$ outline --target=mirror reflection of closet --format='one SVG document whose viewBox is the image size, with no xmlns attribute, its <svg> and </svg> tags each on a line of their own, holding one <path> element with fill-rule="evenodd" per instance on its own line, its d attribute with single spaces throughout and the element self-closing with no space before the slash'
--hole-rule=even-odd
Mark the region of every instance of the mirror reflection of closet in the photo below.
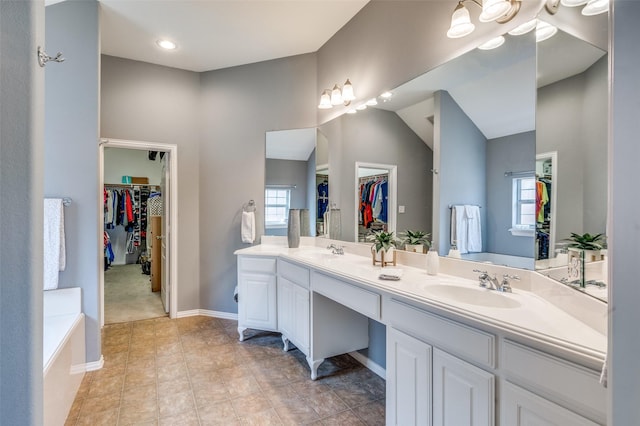
<svg viewBox="0 0 640 426">
<path fill-rule="evenodd" d="M 397 166 L 389 165 L 356 162 L 356 223 L 356 242 L 367 242 L 366 237 L 377 231 L 396 232 L 396 188 Z"/>
<path fill-rule="evenodd" d="M 316 165 L 316 178 L 315 182 L 317 215 L 316 213 L 316 236 L 323 237 L 329 237 L 328 220 L 328 216 L 330 204 L 329 197 L 329 172 L 328 149 L 328 140 L 324 134 L 318 129 L 316 129 L 316 153 L 315 157 Z"/>
<path fill-rule="evenodd" d="M 555 219 L 557 176 L 557 152 L 540 153 L 536 157 L 536 245 L 535 250 L 536 256 L 536 260 L 552 259 L 556 257 L 554 250 L 556 246 L 555 225 Z"/>
</svg>

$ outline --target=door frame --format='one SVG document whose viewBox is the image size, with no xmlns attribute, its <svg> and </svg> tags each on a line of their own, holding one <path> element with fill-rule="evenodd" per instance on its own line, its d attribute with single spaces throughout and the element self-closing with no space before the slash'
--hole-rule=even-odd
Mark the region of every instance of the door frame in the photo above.
<svg viewBox="0 0 640 426">
<path fill-rule="evenodd" d="M 388 232 L 396 233 L 397 219 L 397 165 L 384 164 L 356 161 L 355 164 L 354 207 L 354 223 L 355 227 L 354 231 L 355 237 L 354 241 L 358 243 L 358 234 L 359 212 L 358 207 L 360 202 L 359 197 L 359 191 L 360 187 L 359 182 L 359 169 L 362 168 L 369 169 L 367 168 L 385 170 L 388 172 L 388 218 L 387 224 Z"/>
<path fill-rule="evenodd" d="M 173 144 L 127 140 L 101 138 L 99 146 L 99 194 L 103 192 L 104 182 L 104 147 L 154 151 L 164 151 L 169 153 L 169 198 L 168 202 L 169 208 L 167 214 L 170 228 L 169 237 L 169 248 L 168 252 L 169 260 L 169 318 L 177 318 L 178 295 L 177 276 L 178 255 L 177 244 L 178 226 L 177 218 L 178 198 L 178 160 L 177 145 Z M 99 256 L 102 261 L 104 248 L 102 234 L 104 226 L 103 197 L 99 197 L 100 201 L 98 220 L 100 232 L 99 241 Z M 100 310 L 100 325 L 104 327 L 104 269 L 102 269 L 99 278 Z M 163 221 L 163 235 L 166 231 L 167 221 Z"/>
<path fill-rule="evenodd" d="M 551 201 L 551 206 L 550 210 L 551 220 L 550 226 L 549 259 L 555 256 L 556 231 L 557 221 L 556 223 L 557 200 L 558 160 L 558 155 L 557 151 L 553 151 L 536 154 L 536 163 L 542 160 L 551 159 L 552 165 L 551 196 L 550 203 Z M 534 238 L 534 243 L 537 242 L 537 238 Z M 538 260 L 537 257 L 533 261 Z"/>
</svg>

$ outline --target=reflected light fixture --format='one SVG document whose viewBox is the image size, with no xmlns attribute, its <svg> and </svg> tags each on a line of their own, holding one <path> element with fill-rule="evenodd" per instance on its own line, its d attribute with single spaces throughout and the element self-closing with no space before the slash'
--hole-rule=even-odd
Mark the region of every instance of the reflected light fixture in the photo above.
<svg viewBox="0 0 640 426">
<path fill-rule="evenodd" d="M 373 98 L 369 100 L 366 103 L 367 106 L 374 106 L 378 104 L 377 100 L 375 99 L 377 98 Z"/>
<path fill-rule="evenodd" d="M 173 50 L 177 47 L 176 43 L 166 39 L 161 39 L 156 41 L 156 44 L 160 47 L 167 50 Z"/>
<path fill-rule="evenodd" d="M 465 7 L 464 2 L 470 1 L 481 7 L 482 11 L 479 17 L 480 22 L 496 22 L 502 24 L 509 22 L 516 16 L 520 9 L 521 5 L 521 0 L 483 0 L 482 3 L 478 0 L 460 0 L 457 5 L 452 15 L 451 24 L 447 34 L 448 38 L 460 38 L 470 34 L 474 31 L 475 26 L 471 21 L 468 9 Z"/>
<path fill-rule="evenodd" d="M 380 97 L 386 101 L 390 100 L 394 93 L 387 91 L 381 94 Z"/>
<path fill-rule="evenodd" d="M 505 39 L 502 35 L 491 39 L 484 43 L 478 46 L 478 49 L 483 50 L 491 50 L 499 47 L 504 44 L 505 40 Z"/>
<path fill-rule="evenodd" d="M 557 33 L 557 27 L 554 26 L 542 20 L 538 20 L 538 23 L 536 27 L 536 42 L 541 42 L 550 38 Z"/>
<path fill-rule="evenodd" d="M 608 12 L 610 0 L 547 0 L 545 6 L 546 10 L 552 15 L 556 13 L 560 5 L 568 7 L 575 7 L 584 6 L 581 12 L 583 16 L 592 16 Z"/>
<path fill-rule="evenodd" d="M 346 106 L 350 105 L 351 101 L 355 100 L 354 89 L 349 79 L 347 79 L 342 88 L 336 84 L 334 85 L 333 89 L 326 89 L 322 92 L 318 106 L 319 109 L 328 109 L 341 104 Z"/>
<path fill-rule="evenodd" d="M 587 16 L 592 16 L 607 12 L 608 12 L 609 8 L 609 0 L 589 0 L 585 6 L 582 10 L 582 15 Z"/>
<path fill-rule="evenodd" d="M 537 24 L 537 19 L 532 20 L 520 25 L 507 33 L 514 36 L 523 35 L 529 32 L 535 28 L 536 28 Z"/>
</svg>

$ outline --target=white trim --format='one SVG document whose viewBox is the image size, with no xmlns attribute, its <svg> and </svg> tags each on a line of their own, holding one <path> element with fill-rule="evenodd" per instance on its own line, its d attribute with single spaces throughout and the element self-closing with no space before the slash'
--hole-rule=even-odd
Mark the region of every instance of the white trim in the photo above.
<svg viewBox="0 0 640 426">
<path fill-rule="evenodd" d="M 223 319 L 236 320 L 238 319 L 238 313 L 232 313 L 217 311 L 202 309 L 193 309 L 195 310 L 181 311 L 177 312 L 177 318 L 180 318 L 196 316 L 203 316 L 219 318 Z"/>
<path fill-rule="evenodd" d="M 376 163 L 358 162 L 356 160 L 355 164 L 354 203 L 355 201 L 354 210 L 354 231 L 355 237 L 354 241 L 358 243 L 359 201 L 359 179 L 358 172 L 359 168 L 372 168 L 386 170 L 388 171 L 388 232 L 396 232 L 397 202 L 397 165 L 392 165 L 380 164 Z"/>
<path fill-rule="evenodd" d="M 131 149 L 146 150 L 165 151 L 169 153 L 169 195 L 171 199 L 168 201 L 169 209 L 167 221 L 170 227 L 169 238 L 169 247 L 170 303 L 169 315 L 171 319 L 177 317 L 178 291 L 177 283 L 178 247 L 178 242 L 177 238 L 178 232 L 178 204 L 176 200 L 178 199 L 178 160 L 177 145 L 171 144 L 137 141 L 113 139 L 101 139 L 99 152 L 100 164 L 99 188 L 98 190 L 100 195 L 104 184 L 104 148 L 107 147 Z M 104 326 L 104 287 L 103 272 L 101 272 L 100 287 L 101 326 Z M 101 232 L 99 240 L 100 247 L 98 252 L 101 256 L 103 243 L 102 232 L 103 214 L 102 197 L 99 197 L 100 202 L 99 215 L 99 221 Z"/>
<path fill-rule="evenodd" d="M 368 358 L 364 355 L 356 351 L 352 352 L 347 353 L 357 361 L 370 370 L 380 377 L 386 380 L 386 369 L 381 366 Z"/>
<path fill-rule="evenodd" d="M 557 200 L 557 189 L 558 171 L 557 167 L 558 163 L 558 155 L 557 151 L 536 154 L 536 161 L 550 158 L 552 163 L 551 195 L 551 202 L 550 213 L 551 217 L 550 228 L 549 255 L 551 259 L 555 254 L 556 229 L 557 221 L 556 223 Z"/>
<path fill-rule="evenodd" d="M 99 360 L 97 361 L 86 363 L 84 365 L 85 367 L 85 371 L 89 372 L 90 371 L 94 371 L 102 369 L 104 365 L 104 359 L 103 355 L 101 355 Z"/>
</svg>

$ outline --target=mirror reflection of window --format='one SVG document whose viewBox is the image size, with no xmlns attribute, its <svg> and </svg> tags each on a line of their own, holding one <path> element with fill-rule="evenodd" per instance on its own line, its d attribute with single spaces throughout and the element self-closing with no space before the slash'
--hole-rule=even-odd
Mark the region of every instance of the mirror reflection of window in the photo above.
<svg viewBox="0 0 640 426">
<path fill-rule="evenodd" d="M 267 187 L 265 190 L 265 227 L 268 229 L 276 229 L 287 228 L 288 220 L 288 213 L 290 205 L 291 191 L 290 189 L 277 189 Z"/>
</svg>

